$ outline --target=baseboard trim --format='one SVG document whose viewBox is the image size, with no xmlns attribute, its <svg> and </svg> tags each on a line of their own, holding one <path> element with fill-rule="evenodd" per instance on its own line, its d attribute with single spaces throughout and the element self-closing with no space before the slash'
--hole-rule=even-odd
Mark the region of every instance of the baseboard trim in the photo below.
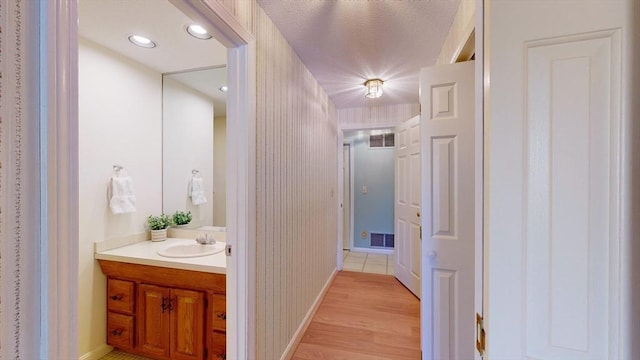
<svg viewBox="0 0 640 360">
<path fill-rule="evenodd" d="M 298 346 L 301 341 L 304 334 L 311 322 L 335 277 L 338 271 L 337 269 L 334 269 L 332 273 L 314 302 L 297 330 L 294 334 L 292 338 L 280 359 L 281 360 L 290 360 L 293 356 Z"/>
<path fill-rule="evenodd" d="M 386 249 L 374 248 L 370 248 L 354 247 L 350 249 L 351 252 L 366 253 L 384 254 L 391 255 L 394 253 L 394 248 Z"/>
<path fill-rule="evenodd" d="M 108 345 L 105 343 L 94 349 L 86 353 L 80 357 L 79 356 L 79 360 L 97 360 L 101 358 L 113 350 L 113 347 Z"/>
</svg>

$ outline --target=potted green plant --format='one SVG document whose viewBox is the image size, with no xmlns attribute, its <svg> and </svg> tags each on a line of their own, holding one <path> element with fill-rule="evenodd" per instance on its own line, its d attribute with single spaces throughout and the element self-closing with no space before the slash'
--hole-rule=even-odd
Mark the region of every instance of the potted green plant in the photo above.
<svg viewBox="0 0 640 360">
<path fill-rule="evenodd" d="M 177 211 L 172 215 L 172 220 L 174 225 L 178 227 L 182 227 L 187 225 L 188 224 L 189 224 L 192 219 L 192 215 L 190 211 L 186 212 L 181 211 Z"/>
<path fill-rule="evenodd" d="M 150 231 L 151 231 L 151 241 L 162 241 L 166 240 L 167 236 L 167 229 L 172 223 L 171 218 L 163 213 L 158 216 L 149 215 L 147 219 L 147 223 Z"/>
</svg>

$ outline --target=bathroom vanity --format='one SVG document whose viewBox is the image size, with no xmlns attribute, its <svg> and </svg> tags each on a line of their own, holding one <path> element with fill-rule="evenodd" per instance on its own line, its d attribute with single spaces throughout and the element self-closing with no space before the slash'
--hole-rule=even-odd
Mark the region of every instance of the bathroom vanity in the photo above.
<svg viewBox="0 0 640 360">
<path fill-rule="evenodd" d="M 188 246 L 195 240 L 179 239 L 169 239 L 162 243 L 142 242 L 110 250 L 97 252 L 95 256 L 107 278 L 107 343 L 121 350 L 156 359 L 204 359 L 217 360 L 226 359 L 226 259 L 223 251 L 208 256 L 167 258 L 157 254 L 170 246 Z"/>
</svg>

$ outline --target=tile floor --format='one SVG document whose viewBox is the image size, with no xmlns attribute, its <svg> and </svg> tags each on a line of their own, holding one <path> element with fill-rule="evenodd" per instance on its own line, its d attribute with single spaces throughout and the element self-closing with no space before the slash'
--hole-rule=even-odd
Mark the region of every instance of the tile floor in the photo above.
<svg viewBox="0 0 640 360">
<path fill-rule="evenodd" d="M 356 252 L 345 250 L 343 252 L 343 270 L 350 271 L 370 273 L 393 275 L 394 271 L 395 255 L 377 254 L 372 253 Z"/>
<path fill-rule="evenodd" d="M 98 360 L 150 360 L 150 358 L 143 357 L 138 355 L 128 353 L 115 349 L 113 351 L 102 357 Z"/>
</svg>

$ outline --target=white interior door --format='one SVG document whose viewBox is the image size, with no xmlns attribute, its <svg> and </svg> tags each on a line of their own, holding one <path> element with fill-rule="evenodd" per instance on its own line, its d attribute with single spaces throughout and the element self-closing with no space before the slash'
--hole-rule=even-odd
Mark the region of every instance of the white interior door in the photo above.
<svg viewBox="0 0 640 360">
<path fill-rule="evenodd" d="M 351 229 L 351 175 L 350 170 L 351 166 L 350 155 L 350 144 L 343 144 L 343 198 L 342 202 L 343 206 L 343 249 L 350 249 Z"/>
<path fill-rule="evenodd" d="M 395 128 L 396 135 L 395 144 L 395 186 L 394 209 L 395 255 L 394 274 L 406 287 L 418 297 L 422 296 L 420 290 L 421 262 L 420 258 L 421 250 L 421 224 L 420 220 L 421 212 L 421 192 L 420 179 L 421 175 L 420 150 L 420 117 L 416 116 Z"/>
<path fill-rule="evenodd" d="M 474 189 L 475 157 L 474 144 L 475 94 L 474 89 L 475 63 L 469 62 L 425 68 L 421 70 L 420 84 L 422 113 L 421 118 L 422 164 L 423 243 L 422 258 L 423 264 L 422 287 L 422 343 L 423 359 L 473 359 L 475 346 L 474 271 L 475 241 L 474 214 L 475 200 Z"/>
<path fill-rule="evenodd" d="M 620 285 L 625 276 L 620 274 L 620 241 L 621 165 L 626 166 L 621 153 L 621 119 L 626 80 L 632 77 L 625 68 L 624 53 L 632 50 L 623 44 L 633 32 L 630 26 L 632 0 L 536 1 L 491 0 L 489 11 L 490 19 L 486 26 L 490 35 L 485 55 L 490 57 L 490 87 L 487 147 L 488 220 L 487 224 L 488 244 L 488 353 L 489 358 L 550 359 L 630 359 L 639 355 L 624 352 L 625 339 L 632 339 L 620 324 L 621 312 Z"/>
</svg>

